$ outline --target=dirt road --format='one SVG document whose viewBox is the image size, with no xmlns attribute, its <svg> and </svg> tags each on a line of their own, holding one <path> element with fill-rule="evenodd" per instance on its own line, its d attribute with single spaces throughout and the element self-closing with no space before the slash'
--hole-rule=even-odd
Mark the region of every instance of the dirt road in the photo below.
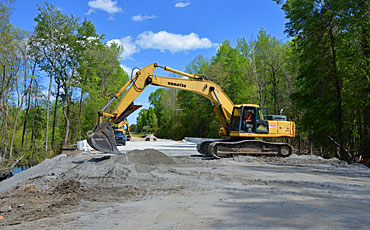
<svg viewBox="0 0 370 230">
<path fill-rule="evenodd" d="M 197 154 L 194 144 L 160 140 L 159 142 L 129 142 L 127 146 L 119 149 L 127 155 L 105 155 L 87 152 L 71 157 L 62 155 L 44 162 L 0 183 L 0 215 L 4 217 L 0 222 L 0 229 L 193 229 L 370 229 L 370 170 L 362 165 L 349 165 L 336 159 L 326 160 L 313 156 L 293 156 L 286 158 L 239 157 L 217 160 L 204 159 Z"/>
</svg>

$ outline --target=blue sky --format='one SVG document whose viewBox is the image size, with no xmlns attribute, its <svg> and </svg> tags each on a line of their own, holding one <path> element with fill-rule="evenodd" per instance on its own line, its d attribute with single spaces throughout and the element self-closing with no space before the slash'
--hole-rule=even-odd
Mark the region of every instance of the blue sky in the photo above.
<svg viewBox="0 0 370 230">
<path fill-rule="evenodd" d="M 99 34 L 105 34 L 105 42 L 117 42 L 125 48 L 121 61 L 122 67 L 128 71 L 135 66 L 141 68 L 155 62 L 163 66 L 167 66 L 184 71 L 187 64 L 193 60 L 196 56 L 201 55 L 209 59 L 216 54 L 218 45 L 228 39 L 234 47 L 238 38 L 245 38 L 249 40 L 256 37 L 262 27 L 270 34 L 281 40 L 286 40 L 287 36 L 283 33 L 285 21 L 283 12 L 277 4 L 271 0 L 156 0 L 48 0 L 64 13 L 78 17 L 82 20 L 86 17 L 94 24 Z M 11 17 L 12 24 L 28 31 L 33 31 L 35 24 L 34 19 L 37 15 L 37 3 L 44 7 L 44 1 L 38 0 L 15 0 L 13 13 Z M 144 108 L 148 108 L 148 95 L 158 88 L 150 86 L 135 100 L 135 104 L 142 104 Z M 136 123 L 137 111 L 129 119 L 130 124 Z M 157 72 L 164 76 L 173 75 L 169 73 Z"/>
</svg>

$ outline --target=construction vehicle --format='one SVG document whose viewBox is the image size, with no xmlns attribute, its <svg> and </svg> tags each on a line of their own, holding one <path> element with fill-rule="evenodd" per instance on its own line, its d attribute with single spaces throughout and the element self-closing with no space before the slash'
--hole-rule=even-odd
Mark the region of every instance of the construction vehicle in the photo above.
<svg viewBox="0 0 370 230">
<path fill-rule="evenodd" d="M 130 132 L 128 120 L 127 119 L 123 121 L 119 123 L 118 123 L 117 127 L 112 128 L 115 130 L 119 130 L 123 132 L 125 136 L 127 141 L 131 141 L 131 132 Z M 126 129 L 125 127 L 126 125 Z"/>
<path fill-rule="evenodd" d="M 211 101 L 213 108 L 222 126 L 219 133 L 223 140 L 217 141 L 205 141 L 197 145 L 197 149 L 202 155 L 217 158 L 242 154 L 251 155 L 276 155 L 284 157 L 291 155 L 294 152 L 292 146 L 287 143 L 269 142 L 257 139 L 255 138 L 293 138 L 295 135 L 295 126 L 294 122 L 286 121 L 283 116 L 276 115 L 269 117 L 274 120 L 268 120 L 267 109 L 254 104 L 247 104 L 235 105 L 224 92 L 219 85 L 201 76 L 194 74 L 190 74 L 167 67 L 163 67 L 154 63 L 138 71 L 115 95 L 112 99 L 102 110 L 98 112 L 98 124 L 93 131 L 88 134 L 88 143 L 95 149 L 104 152 L 108 152 L 119 153 L 114 140 L 113 129 L 111 128 L 113 123 L 117 124 L 123 121 L 133 112 L 142 106 L 134 105 L 133 101 L 139 96 L 148 85 L 152 85 L 178 89 L 189 91 L 199 94 L 207 98 Z M 163 77 L 154 75 L 155 68 L 159 68 L 186 77 L 186 78 Z M 108 106 L 126 90 L 127 90 L 123 98 L 113 113 L 109 113 L 105 112 Z M 103 122 L 103 116 L 109 117 L 108 122 Z"/>
<path fill-rule="evenodd" d="M 126 135 L 124 134 L 125 130 L 123 129 L 114 128 L 113 131 L 114 129 L 114 134 L 117 147 L 118 145 L 122 145 L 125 146 L 126 144 Z"/>
</svg>

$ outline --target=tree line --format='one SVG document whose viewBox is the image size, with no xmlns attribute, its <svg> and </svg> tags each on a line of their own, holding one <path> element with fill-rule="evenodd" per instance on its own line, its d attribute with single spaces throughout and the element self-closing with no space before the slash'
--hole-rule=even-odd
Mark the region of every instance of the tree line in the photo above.
<svg viewBox="0 0 370 230">
<path fill-rule="evenodd" d="M 287 19 L 286 32 L 290 37 L 289 41 L 283 43 L 262 29 L 256 38 L 248 41 L 244 38 L 239 39 L 236 46 L 232 47 L 229 41 L 224 41 L 220 46 L 215 56 L 208 60 L 201 56 L 196 57 L 186 68 L 186 72 L 207 76 L 211 80 L 219 84 L 235 104 L 254 103 L 268 108 L 271 114 L 278 114 L 280 110 L 292 121 L 296 122 L 297 136 L 291 141 L 298 152 L 313 153 L 326 157 L 335 157 L 351 162 L 360 161 L 364 158 L 370 159 L 370 12 L 370 2 L 363 0 L 352 1 L 338 0 L 319 1 L 315 0 L 274 0 L 282 7 Z M 148 97 L 152 107 L 139 114 L 136 127 L 138 131 L 152 128 L 158 137 L 180 139 L 185 136 L 216 137 L 220 126 L 208 100 L 193 93 L 168 89 L 159 89 Z"/>
<path fill-rule="evenodd" d="M 1 74 L 0 83 L 0 140 L 0 159 L 11 159 L 21 157 L 36 162 L 47 157 L 60 153 L 62 146 L 68 146 L 77 141 L 86 138 L 86 134 L 97 122 L 97 110 L 105 105 L 108 99 L 121 87 L 117 82 L 124 83 L 128 80 L 128 76 L 120 66 L 119 57 L 123 50 L 119 45 L 113 44 L 109 46 L 104 43 L 104 36 L 97 33 L 93 24 L 86 19 L 82 20 L 71 15 L 64 14 L 47 1 L 43 6 L 38 6 L 38 13 L 35 19 L 36 25 L 34 31 L 28 32 L 9 24 L 12 0 L 8 0 L 0 4 L 0 70 Z"/>
</svg>

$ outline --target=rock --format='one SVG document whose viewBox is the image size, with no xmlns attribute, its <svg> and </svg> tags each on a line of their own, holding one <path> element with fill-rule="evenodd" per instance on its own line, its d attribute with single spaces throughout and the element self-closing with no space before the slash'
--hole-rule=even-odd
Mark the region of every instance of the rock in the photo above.
<svg viewBox="0 0 370 230">
<path fill-rule="evenodd" d="M 0 208 L 0 212 L 3 213 L 10 212 L 12 210 L 12 206 L 10 205 L 5 205 Z"/>
<path fill-rule="evenodd" d="M 18 208 L 23 208 L 24 206 L 23 202 L 22 204 L 20 204 L 19 203 Z"/>
</svg>

